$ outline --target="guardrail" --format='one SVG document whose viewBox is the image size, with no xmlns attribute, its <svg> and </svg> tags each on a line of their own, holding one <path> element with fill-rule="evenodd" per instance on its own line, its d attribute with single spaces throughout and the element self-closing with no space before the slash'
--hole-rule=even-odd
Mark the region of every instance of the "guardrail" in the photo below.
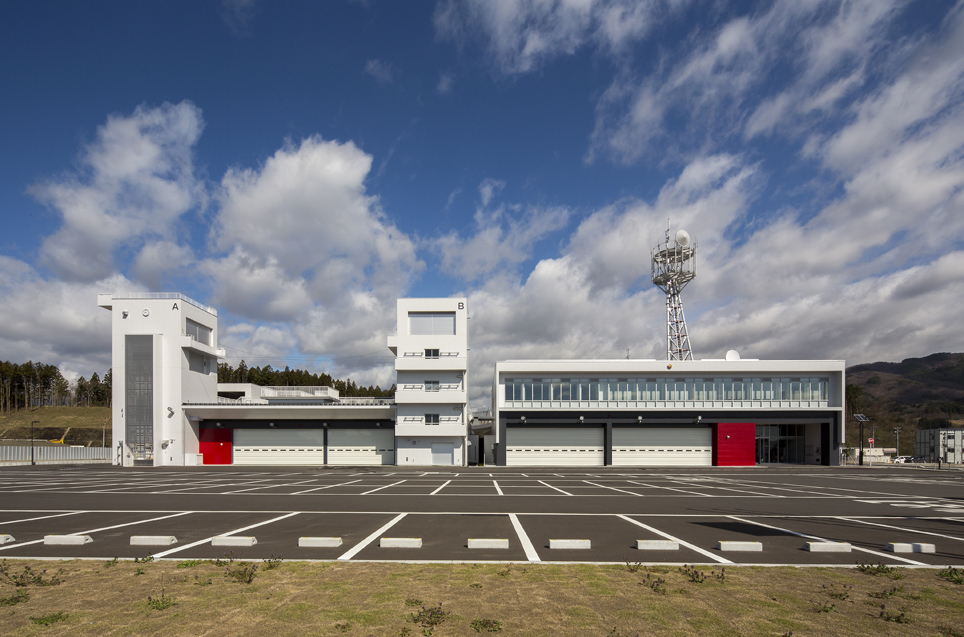
<svg viewBox="0 0 964 637">
<path fill-rule="evenodd" d="M 112 449 L 108 447 L 33 446 L 34 460 L 37 464 L 78 463 L 111 463 Z M 27 445 L 0 445 L 0 464 L 9 465 L 31 464 L 31 447 Z"/>
</svg>

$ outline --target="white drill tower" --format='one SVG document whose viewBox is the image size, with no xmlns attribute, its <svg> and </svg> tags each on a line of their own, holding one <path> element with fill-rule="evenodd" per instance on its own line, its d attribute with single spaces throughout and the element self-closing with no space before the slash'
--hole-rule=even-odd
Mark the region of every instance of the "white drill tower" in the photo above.
<svg viewBox="0 0 964 637">
<path fill-rule="evenodd" d="M 652 251 L 652 280 L 666 295 L 667 335 L 667 360 L 693 360 L 692 350 L 687 330 L 680 294 L 685 285 L 696 276 L 697 266 L 697 247 L 695 243 L 690 247 L 691 237 L 685 230 L 678 230 L 671 245 L 669 226 L 666 231 L 665 241 L 657 245 Z"/>
</svg>

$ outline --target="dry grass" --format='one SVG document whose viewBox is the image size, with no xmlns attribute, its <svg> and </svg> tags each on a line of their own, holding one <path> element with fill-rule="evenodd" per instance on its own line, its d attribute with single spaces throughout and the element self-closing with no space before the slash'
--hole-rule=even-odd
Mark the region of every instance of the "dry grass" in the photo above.
<svg viewBox="0 0 964 637">
<path fill-rule="evenodd" d="M 111 410 L 107 407 L 43 407 L 34 409 L 22 409 L 7 415 L 0 414 L 0 439 L 30 439 L 30 425 L 32 421 L 39 421 L 40 425 L 35 425 L 34 432 L 35 439 L 40 440 L 58 439 L 70 428 L 65 440 L 65 444 L 91 444 L 96 447 L 101 445 L 104 424 L 107 423 L 106 434 L 107 447 L 111 445 Z"/>
<path fill-rule="evenodd" d="M 31 568 L 64 569 L 62 585 L 28 588 L 29 600 L 0 608 L 0 633 L 10 635 L 337 635 L 411 635 L 462 636 L 479 634 L 469 625 L 476 619 L 497 620 L 504 635 L 599 635 L 787 635 L 941 635 L 942 625 L 959 630 L 964 618 L 964 587 L 939 578 L 937 570 L 901 570 L 901 580 L 863 574 L 853 569 L 728 568 L 725 584 L 713 576 L 698 584 L 674 568 L 643 568 L 634 573 L 623 566 L 565 565 L 511 565 L 454 565 L 288 562 L 272 570 L 259 570 L 252 584 L 242 584 L 224 576 L 225 568 L 206 562 L 180 569 L 177 562 L 138 564 L 123 561 L 109 568 L 101 561 L 37 562 L 8 560 L 8 572 Z M 441 604 L 449 613 L 433 630 L 412 622 L 412 614 Z M 648 576 L 665 578 L 665 595 L 642 584 Z M 67 620 L 40 626 L 29 619 L 52 616 L 66 612 Z M 880 618 L 882 602 L 892 618 L 903 612 L 907 624 Z M 17 595 L 13 585 L 0 583 L 0 599 Z M 884 599 L 871 597 L 898 586 L 904 588 Z M 148 603 L 163 597 L 165 604 Z"/>
</svg>

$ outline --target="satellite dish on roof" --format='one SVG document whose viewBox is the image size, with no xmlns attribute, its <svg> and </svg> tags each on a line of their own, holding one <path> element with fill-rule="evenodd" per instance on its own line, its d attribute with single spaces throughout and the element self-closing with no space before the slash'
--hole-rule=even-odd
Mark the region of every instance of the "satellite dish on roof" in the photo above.
<svg viewBox="0 0 964 637">
<path fill-rule="evenodd" d="M 727 361 L 735 361 L 740 360 L 740 355 L 738 351 L 734 350 L 730 350 L 726 352 L 725 359 Z"/>
<path fill-rule="evenodd" d="M 678 245 L 686 247 L 690 242 L 690 235 L 684 230 L 679 230 L 675 236 L 675 240 Z"/>
</svg>

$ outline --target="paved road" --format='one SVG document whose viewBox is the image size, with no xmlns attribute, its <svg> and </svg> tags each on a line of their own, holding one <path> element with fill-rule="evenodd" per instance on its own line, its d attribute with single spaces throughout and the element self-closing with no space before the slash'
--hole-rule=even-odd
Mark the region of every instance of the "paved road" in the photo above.
<svg viewBox="0 0 964 637">
<path fill-rule="evenodd" d="M 907 565 L 964 565 L 964 473 L 907 468 L 864 468 L 628 469 L 623 468 L 555 469 L 459 468 L 447 471 L 416 471 L 393 468 L 281 468 L 207 467 L 172 469 L 128 469 L 93 467 L 19 467 L 0 470 L 0 531 L 16 539 L 0 547 L 0 557 L 145 557 L 180 559 L 222 557 L 228 550 L 210 545 L 212 536 L 256 536 L 256 546 L 232 549 L 247 558 L 378 560 L 454 561 L 548 561 L 740 564 L 848 565 L 873 562 Z M 47 546 L 42 539 L 48 534 L 89 534 L 94 542 L 81 546 Z M 894 554 L 884 549 L 891 542 L 935 544 L 936 554 Z M 851 553 L 815 553 L 802 550 L 807 541 L 850 542 Z M 130 546 L 132 535 L 174 535 L 178 543 L 168 547 Z M 342 546 L 330 548 L 299 548 L 299 537 L 341 537 Z M 717 549 L 718 541 L 761 542 L 763 552 L 730 552 Z M 422 548 L 380 548 L 381 537 L 422 538 Z M 509 539 L 509 549 L 468 549 L 468 538 Z M 638 540 L 667 540 L 679 542 L 679 550 L 644 551 L 635 548 Z M 588 539 L 590 549 L 549 549 L 550 539 Z"/>
</svg>

